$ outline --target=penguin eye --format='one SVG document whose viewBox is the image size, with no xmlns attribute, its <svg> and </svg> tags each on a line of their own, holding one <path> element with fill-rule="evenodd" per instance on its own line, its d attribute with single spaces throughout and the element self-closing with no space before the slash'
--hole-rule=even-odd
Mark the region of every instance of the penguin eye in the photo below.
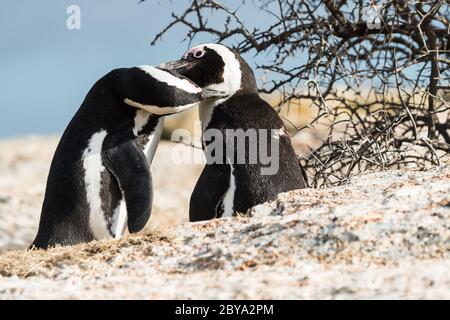
<svg viewBox="0 0 450 320">
<path fill-rule="evenodd" d="M 193 55 L 195 58 L 200 58 L 204 56 L 205 52 L 204 50 L 201 50 L 194 52 Z"/>
</svg>

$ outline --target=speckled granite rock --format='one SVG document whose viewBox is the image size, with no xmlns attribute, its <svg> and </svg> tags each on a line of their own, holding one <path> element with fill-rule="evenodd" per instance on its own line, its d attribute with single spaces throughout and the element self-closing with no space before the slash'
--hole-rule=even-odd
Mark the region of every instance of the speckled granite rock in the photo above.
<svg viewBox="0 0 450 320">
<path fill-rule="evenodd" d="M 156 298 L 221 299 L 232 298 L 268 299 L 293 298 L 297 299 L 420 298 L 450 299 L 450 182 L 450 166 L 445 166 L 424 171 L 390 171 L 353 178 L 348 185 L 322 190 L 298 190 L 278 195 L 277 201 L 257 206 L 249 212 L 252 216 L 221 219 L 200 223 L 186 223 L 165 229 L 160 233 L 148 232 L 144 234 L 130 236 L 118 241 L 100 241 L 71 247 L 55 248 L 46 252 L 39 251 L 27 252 L 22 250 L 3 252 L 0 256 L 0 298 L 54 298 L 69 299 L 110 298 Z M 24 211 L 28 204 L 22 197 L 17 200 L 11 195 L 1 193 L 0 212 L 2 218 L 10 201 L 23 201 Z M 9 243 L 21 244 L 27 232 L 9 235 Z M 29 228 L 25 221 L 16 224 L 17 230 Z M 32 182 L 38 199 L 42 187 Z M 25 212 L 35 211 L 31 205 Z M 0 240 L 4 238 L 0 228 Z M 182 216 L 188 212 L 180 210 Z"/>
</svg>

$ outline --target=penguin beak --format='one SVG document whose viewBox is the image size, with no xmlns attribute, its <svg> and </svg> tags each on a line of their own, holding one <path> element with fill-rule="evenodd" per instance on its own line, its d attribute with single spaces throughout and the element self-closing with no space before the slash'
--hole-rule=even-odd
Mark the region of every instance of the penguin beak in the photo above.
<svg viewBox="0 0 450 320">
<path fill-rule="evenodd" d="M 174 61 L 169 62 L 158 65 L 157 68 L 164 70 L 171 71 L 179 74 L 183 74 L 193 67 L 194 63 L 181 59 L 180 60 Z"/>
</svg>

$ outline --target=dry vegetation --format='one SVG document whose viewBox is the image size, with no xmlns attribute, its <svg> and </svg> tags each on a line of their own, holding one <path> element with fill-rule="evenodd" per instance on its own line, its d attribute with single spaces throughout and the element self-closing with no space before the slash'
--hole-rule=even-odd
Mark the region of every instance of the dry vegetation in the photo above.
<svg viewBox="0 0 450 320">
<path fill-rule="evenodd" d="M 1 255 L 0 264 L 0 275 L 6 277 L 16 276 L 20 278 L 26 278 L 40 275 L 48 276 L 55 272 L 60 268 L 75 266 L 82 270 L 86 270 L 90 264 L 103 263 L 107 263 L 112 260 L 120 253 L 123 248 L 134 246 L 144 253 L 151 252 L 151 248 L 157 241 L 168 241 L 168 239 L 154 231 L 154 232 L 141 235 L 129 235 L 125 238 L 115 241 L 96 241 L 89 243 L 66 247 L 57 247 L 47 251 L 41 250 L 34 250 L 28 251 L 24 250 L 8 251 Z"/>
<path fill-rule="evenodd" d="M 375 1 L 319 0 L 265 0 L 233 2 L 229 8 L 217 0 L 194 0 L 172 15 L 173 21 L 154 37 L 153 45 L 174 27 L 185 27 L 188 43 L 197 42 L 197 37 L 208 35 L 216 41 L 230 45 L 254 63 L 263 74 L 260 92 L 279 96 L 276 106 L 297 136 L 307 146 L 301 149 L 304 156 L 302 161 L 306 168 L 312 185 L 318 187 L 345 183 L 350 177 L 369 171 L 438 164 L 441 157 L 450 151 L 450 128 L 448 99 L 450 72 L 449 18 L 450 8 L 448 1 L 441 0 L 427 1 L 397 0 Z M 308 121 L 298 124 L 286 108 L 296 109 L 299 103 L 309 112 Z M 261 19 L 246 19 L 243 7 L 259 13 Z"/>
</svg>

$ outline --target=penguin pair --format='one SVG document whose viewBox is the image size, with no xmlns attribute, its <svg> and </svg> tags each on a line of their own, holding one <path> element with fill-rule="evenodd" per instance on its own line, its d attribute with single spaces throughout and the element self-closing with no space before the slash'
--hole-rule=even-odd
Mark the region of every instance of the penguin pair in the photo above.
<svg viewBox="0 0 450 320">
<path fill-rule="evenodd" d="M 38 232 L 31 247 L 42 248 L 57 245 L 70 245 L 98 239 L 117 238 L 122 236 L 126 227 L 132 233 L 140 231 L 146 224 L 150 216 L 152 205 L 152 179 L 150 166 L 160 138 L 163 124 L 162 116 L 187 110 L 204 100 L 221 94 L 214 90 L 202 89 L 187 78 L 150 66 L 115 69 L 95 83 L 63 134 L 53 158 L 49 172 Z"/>
<path fill-rule="evenodd" d="M 199 178 L 190 199 L 189 217 L 191 222 L 229 216 L 237 212 L 243 213 L 253 206 L 276 198 L 279 193 L 306 187 L 303 170 L 298 160 L 282 122 L 276 111 L 267 103 L 259 97 L 254 73 L 242 57 L 227 47 L 219 44 L 204 44 L 195 47 L 186 52 L 180 60 L 163 64 L 158 67 L 185 76 L 204 89 L 223 91 L 227 96 L 202 101 L 199 106 L 199 114 L 202 125 L 202 143 L 207 160 L 216 150 L 208 150 L 217 147 L 217 138 L 223 145 L 221 150 L 230 149 L 230 138 L 229 133 L 238 130 L 245 133 L 251 130 L 264 133 L 257 136 L 256 146 L 260 148 L 265 144 L 276 144 L 277 148 L 272 156 L 277 157 L 278 169 L 270 174 L 261 174 L 267 164 L 262 162 L 260 158 L 254 163 L 236 161 L 237 148 L 232 146 L 231 157 L 233 161 L 227 156 L 218 157 L 220 161 L 208 161 Z M 251 147 L 245 150 L 245 159 L 250 159 Z M 220 132 L 219 136 L 209 132 Z"/>
</svg>

